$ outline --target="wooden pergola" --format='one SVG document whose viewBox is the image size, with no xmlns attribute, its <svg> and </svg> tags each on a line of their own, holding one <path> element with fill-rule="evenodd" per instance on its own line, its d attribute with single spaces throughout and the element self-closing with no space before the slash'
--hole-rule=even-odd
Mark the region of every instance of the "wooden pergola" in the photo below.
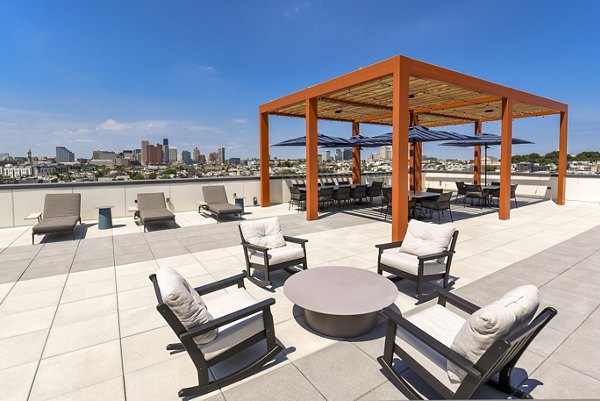
<svg viewBox="0 0 600 401">
<path fill-rule="evenodd" d="M 564 205 L 567 161 L 567 124 L 568 106 L 563 103 L 399 55 L 392 58 L 307 88 L 261 105 L 259 109 L 261 206 L 270 206 L 269 158 L 269 115 L 306 118 L 306 177 L 307 191 L 306 212 L 307 220 L 318 220 L 318 162 L 317 129 L 319 119 L 352 123 L 352 135 L 358 135 L 361 123 L 392 126 L 392 203 L 392 241 L 398 241 L 404 237 L 408 220 L 409 162 L 408 127 L 417 124 L 428 127 L 473 124 L 475 134 L 481 133 L 482 122 L 501 121 L 502 129 L 499 218 L 505 220 L 510 218 L 510 190 L 512 147 L 512 119 L 560 114 L 559 132 L 558 205 Z M 410 150 L 411 166 L 415 165 L 419 172 L 422 152 L 421 144 L 414 144 Z M 353 182 L 360 178 L 360 150 L 354 147 L 353 162 Z M 480 149 L 476 148 L 474 155 L 475 162 L 474 183 L 480 183 L 481 157 Z M 420 190 L 420 175 L 412 174 L 411 187 Z"/>
</svg>

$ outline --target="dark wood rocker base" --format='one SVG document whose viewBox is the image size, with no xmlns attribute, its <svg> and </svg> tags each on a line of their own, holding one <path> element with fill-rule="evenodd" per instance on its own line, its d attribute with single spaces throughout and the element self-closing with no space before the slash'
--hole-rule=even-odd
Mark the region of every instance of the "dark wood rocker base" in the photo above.
<svg viewBox="0 0 600 401">
<path fill-rule="evenodd" d="M 195 397 L 206 394 L 246 378 L 260 371 L 262 367 L 275 358 L 276 355 L 284 349 L 281 345 L 277 344 L 275 347 L 253 363 L 246 367 L 220 379 L 211 382 L 207 385 L 190 387 L 179 390 L 178 395 L 180 397 Z"/>
<path fill-rule="evenodd" d="M 253 283 L 262 288 L 266 288 L 272 286 L 272 282 L 270 280 L 257 278 L 251 275 L 251 271 L 248 269 L 246 273 L 246 278 Z M 306 270 L 306 267 L 303 267 L 299 270 L 291 268 L 299 265 L 303 265 L 303 260 L 301 260 L 296 264 L 281 268 L 291 274 L 295 274 L 302 270 Z M 262 273 L 265 274 L 264 270 L 256 269 Z M 269 276 L 273 272 L 269 272 Z"/>
<path fill-rule="evenodd" d="M 408 399 L 415 400 L 421 400 L 423 399 L 420 394 L 415 391 L 413 387 L 386 362 L 384 357 L 380 355 L 377 359 L 383 369 L 384 373 L 390 380 Z M 485 383 L 493 388 L 502 392 L 512 397 L 516 397 L 522 399 L 533 399 L 533 397 L 528 393 L 506 384 L 502 385 L 496 380 L 492 379 Z"/>
</svg>

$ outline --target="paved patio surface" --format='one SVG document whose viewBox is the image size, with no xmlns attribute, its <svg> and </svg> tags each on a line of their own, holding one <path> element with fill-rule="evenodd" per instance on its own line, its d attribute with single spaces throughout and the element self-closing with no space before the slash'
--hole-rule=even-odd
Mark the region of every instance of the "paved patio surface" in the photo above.
<svg viewBox="0 0 600 401">
<path fill-rule="evenodd" d="M 51 236 L 32 247 L 29 228 L 0 229 L 0 389 L 0 400 L 177 400 L 177 389 L 195 384 L 195 369 L 186 354 L 171 355 L 163 347 L 176 339 L 155 309 L 155 299 L 148 276 L 162 266 L 174 267 L 196 286 L 239 273 L 244 266 L 236 220 L 219 224 L 196 213 L 177 214 L 179 229 L 156 228 L 146 234 L 129 219 L 116 219 L 114 230 L 98 231 L 92 223 L 77 231 L 78 240 Z M 457 279 L 455 291 L 476 303 L 485 304 L 514 286 L 531 282 L 541 287 L 542 304 L 557 307 L 559 314 L 530 347 L 521 360 L 515 384 L 529 388 L 537 398 L 595 398 L 600 392 L 600 363 L 596 350 L 598 345 L 600 273 L 600 206 L 573 202 L 561 208 L 550 202 L 529 203 L 513 210 L 511 221 L 498 221 L 497 214 L 459 206 L 454 216 L 460 233 L 452 273 Z M 276 298 L 274 309 L 276 335 L 286 350 L 261 373 L 201 398 L 236 400 L 355 400 L 403 399 L 402 395 L 384 377 L 375 358 L 383 353 L 383 321 L 368 335 L 347 340 L 323 337 L 307 329 L 300 310 L 287 300 L 281 287 L 288 273 L 274 274 L 274 287 L 270 292 L 247 283 L 248 290 L 259 299 Z M 345 265 L 374 270 L 377 256 L 375 244 L 389 241 L 390 223 L 382 221 L 379 212 L 361 208 L 341 213 L 325 212 L 320 220 L 306 223 L 303 213 L 287 210 L 287 204 L 263 209 L 251 208 L 247 219 L 279 215 L 285 234 L 308 238 L 308 266 Z M 399 282 L 399 296 L 396 304 L 404 314 L 416 308 L 411 282 Z M 236 367 L 224 362 L 212 370 L 219 377 Z M 483 388 L 481 397 L 497 398 L 502 395 Z M 261 349 L 253 347 L 241 359 L 250 359 Z"/>
</svg>

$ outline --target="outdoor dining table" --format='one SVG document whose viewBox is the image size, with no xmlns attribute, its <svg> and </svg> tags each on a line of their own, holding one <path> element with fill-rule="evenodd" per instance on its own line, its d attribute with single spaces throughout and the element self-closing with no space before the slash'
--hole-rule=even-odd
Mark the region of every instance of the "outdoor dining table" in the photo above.
<svg viewBox="0 0 600 401">
<path fill-rule="evenodd" d="M 496 191 L 500 190 L 500 185 L 487 185 L 482 187 L 482 191 L 487 191 L 488 195 L 486 202 L 488 206 L 495 206 L 492 196 L 492 191 Z"/>
<path fill-rule="evenodd" d="M 423 199 L 436 197 L 440 196 L 440 193 L 435 192 L 417 191 L 409 191 L 409 197 L 411 197 L 415 199 Z"/>
</svg>

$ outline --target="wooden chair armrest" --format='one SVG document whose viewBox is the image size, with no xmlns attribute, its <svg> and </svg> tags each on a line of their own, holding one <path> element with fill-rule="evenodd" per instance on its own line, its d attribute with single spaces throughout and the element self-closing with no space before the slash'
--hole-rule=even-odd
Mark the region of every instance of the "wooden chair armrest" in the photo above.
<svg viewBox="0 0 600 401">
<path fill-rule="evenodd" d="M 307 239 L 299 238 L 296 237 L 284 236 L 284 239 L 285 241 L 299 244 L 304 244 L 309 241 Z"/>
<path fill-rule="evenodd" d="M 258 312 L 264 311 L 265 309 L 269 309 L 271 305 L 275 304 L 275 299 L 270 298 L 260 302 L 210 321 L 204 324 L 196 326 L 190 329 L 185 333 L 180 336 L 181 341 L 192 339 L 195 337 L 223 326 L 242 319 Z"/>
<path fill-rule="evenodd" d="M 269 248 L 265 247 L 263 247 L 246 242 L 242 242 L 242 244 L 245 249 L 249 249 L 261 252 L 265 252 L 269 250 Z"/>
<path fill-rule="evenodd" d="M 396 248 L 401 246 L 402 245 L 402 241 L 398 241 L 396 242 L 392 242 L 388 243 L 380 244 L 375 245 L 375 247 L 379 249 L 381 251 L 387 249 Z"/>
<path fill-rule="evenodd" d="M 481 379 L 481 373 L 474 367 L 473 363 L 468 360 L 427 333 L 416 326 L 389 307 L 383 310 L 383 314 L 390 320 L 415 337 L 424 344 L 456 365 L 468 374 L 476 379 Z"/>
<path fill-rule="evenodd" d="M 195 290 L 199 295 L 203 295 L 219 290 L 235 285 L 238 285 L 238 287 L 244 287 L 244 280 L 247 274 L 241 273 L 212 283 L 211 283 L 195 288 Z"/>
<path fill-rule="evenodd" d="M 476 311 L 480 309 L 480 307 L 452 293 L 444 289 L 437 289 L 438 300 L 438 304 L 445 306 L 447 302 L 469 314 L 472 314 Z"/>
</svg>

